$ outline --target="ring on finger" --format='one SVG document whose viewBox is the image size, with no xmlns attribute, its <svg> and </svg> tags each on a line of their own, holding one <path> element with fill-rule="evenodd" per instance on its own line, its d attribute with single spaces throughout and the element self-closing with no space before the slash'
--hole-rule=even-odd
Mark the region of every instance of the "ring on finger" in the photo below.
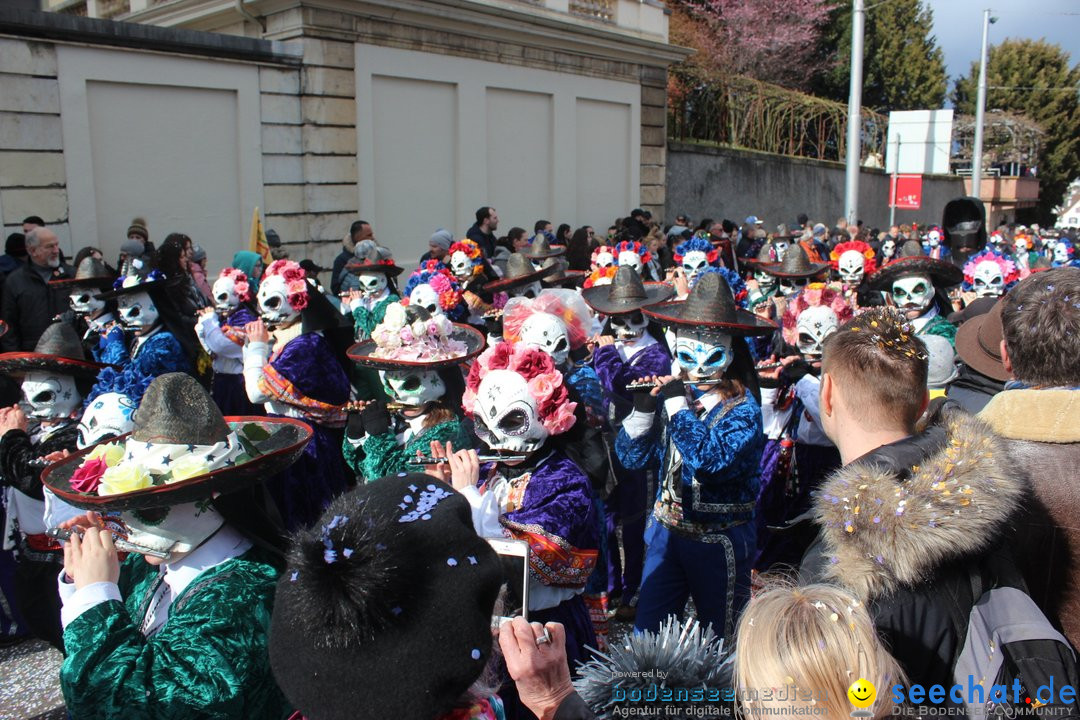
<svg viewBox="0 0 1080 720">
<path fill-rule="evenodd" d="M 536 637 L 536 645 L 539 647 L 546 644 L 550 644 L 552 640 L 549 630 L 545 627 L 542 635 Z"/>
</svg>

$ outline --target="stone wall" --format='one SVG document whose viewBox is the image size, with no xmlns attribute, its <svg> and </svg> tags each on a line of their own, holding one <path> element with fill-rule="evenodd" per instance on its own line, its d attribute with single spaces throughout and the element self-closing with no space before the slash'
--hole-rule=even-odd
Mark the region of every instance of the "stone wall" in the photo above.
<svg viewBox="0 0 1080 720">
<path fill-rule="evenodd" d="M 741 223 L 751 213 L 764 220 L 767 229 L 772 232 L 779 223 L 793 224 L 798 214 L 803 213 L 830 226 L 844 214 L 845 170 L 842 164 L 688 143 L 669 142 L 666 171 L 667 189 L 665 217 L 670 223 L 678 213 L 688 214 L 695 221 L 704 217 L 726 218 Z M 964 195 L 963 179 L 956 176 L 924 176 L 921 210 L 896 210 L 895 223 L 940 224 L 944 207 L 949 200 Z M 881 170 L 863 169 L 860 174 L 858 216 L 870 227 L 888 228 L 890 210 L 888 206 L 890 177 Z"/>
</svg>

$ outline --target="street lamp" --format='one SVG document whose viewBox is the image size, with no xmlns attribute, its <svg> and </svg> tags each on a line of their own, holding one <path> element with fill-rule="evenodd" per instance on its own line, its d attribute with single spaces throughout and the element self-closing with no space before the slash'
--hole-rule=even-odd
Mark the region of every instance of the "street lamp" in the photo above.
<svg viewBox="0 0 1080 720">
<path fill-rule="evenodd" d="M 850 225 L 857 221 L 858 192 L 861 150 L 861 109 L 862 77 L 865 10 L 865 0 L 853 0 L 852 32 L 847 131 L 845 190 L 845 216 Z"/>
<path fill-rule="evenodd" d="M 988 46 L 988 32 L 990 24 L 996 23 L 998 18 L 990 16 L 991 10 L 986 8 L 984 14 L 979 76 L 977 92 L 975 128 L 972 170 L 972 196 L 981 199 L 982 158 L 983 140 L 983 130 L 987 85 L 986 71 Z"/>
</svg>

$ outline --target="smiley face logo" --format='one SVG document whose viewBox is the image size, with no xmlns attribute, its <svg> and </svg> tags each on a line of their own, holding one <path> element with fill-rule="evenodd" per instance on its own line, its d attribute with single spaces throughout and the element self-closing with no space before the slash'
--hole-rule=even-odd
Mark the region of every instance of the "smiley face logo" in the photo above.
<svg viewBox="0 0 1080 720">
<path fill-rule="evenodd" d="M 860 677 L 849 688 L 847 693 L 850 703 L 857 708 L 864 709 L 870 707 L 874 702 L 876 695 L 876 688 L 872 683 L 865 679 Z"/>
</svg>

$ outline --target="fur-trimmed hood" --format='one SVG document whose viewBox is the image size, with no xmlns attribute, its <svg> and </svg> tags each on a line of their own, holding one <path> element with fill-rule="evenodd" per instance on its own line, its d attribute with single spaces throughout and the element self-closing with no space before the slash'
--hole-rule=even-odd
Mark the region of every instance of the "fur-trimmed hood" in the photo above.
<svg viewBox="0 0 1080 720">
<path fill-rule="evenodd" d="M 866 602 L 926 579 L 945 563 L 976 554 L 988 548 L 1004 532 L 1027 492 L 1027 479 L 1014 470 L 1001 440 L 979 419 L 958 410 L 944 411 L 938 424 L 945 436 L 920 464 L 907 468 L 907 476 L 886 461 L 875 462 L 873 456 L 854 462 L 829 476 L 814 500 L 813 515 L 821 528 L 826 579 L 844 585 Z"/>
</svg>

